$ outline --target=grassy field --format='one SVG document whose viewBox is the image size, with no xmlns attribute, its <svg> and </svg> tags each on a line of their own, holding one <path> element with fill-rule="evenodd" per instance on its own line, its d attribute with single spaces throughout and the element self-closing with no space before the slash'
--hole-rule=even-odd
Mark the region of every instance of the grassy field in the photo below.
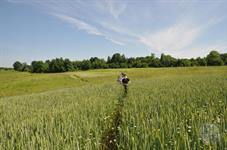
<svg viewBox="0 0 227 150">
<path fill-rule="evenodd" d="M 0 149 L 82 149 L 86 150 L 101 149 L 128 149 L 132 150 L 169 149 L 223 149 L 227 148 L 227 67 L 193 67 L 191 68 L 125 69 L 116 69 L 83 71 L 53 74 L 39 74 L 23 73 L 11 71 L 0 71 Z M 123 88 L 116 82 L 118 74 L 123 71 L 130 77 L 129 91 L 124 95 Z"/>
</svg>

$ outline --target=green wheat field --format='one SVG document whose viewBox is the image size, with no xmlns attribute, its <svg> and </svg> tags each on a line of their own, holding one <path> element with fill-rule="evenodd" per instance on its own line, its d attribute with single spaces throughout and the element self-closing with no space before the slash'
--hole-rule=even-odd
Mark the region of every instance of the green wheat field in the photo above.
<svg viewBox="0 0 227 150">
<path fill-rule="evenodd" d="M 35 74 L 23 72 L 7 71 L 0 71 L 0 150 L 31 150 L 35 149 L 39 150 L 61 150 L 65 149 L 88 150 L 110 149 L 137 150 L 167 149 L 180 150 L 189 150 L 218 149 L 223 150 L 227 148 L 227 66 L 223 67 L 196 67 L 174 68 L 155 68 L 133 69 L 113 69 L 84 71 L 49 74 Z M 125 72 L 130 79 L 127 95 L 124 91 L 123 88 L 117 81 L 117 77 L 121 72 Z"/>
</svg>

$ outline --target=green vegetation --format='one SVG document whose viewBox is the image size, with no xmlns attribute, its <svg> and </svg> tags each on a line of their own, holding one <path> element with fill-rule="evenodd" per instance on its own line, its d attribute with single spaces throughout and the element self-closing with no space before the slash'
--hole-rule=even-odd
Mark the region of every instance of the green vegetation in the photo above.
<svg viewBox="0 0 227 150">
<path fill-rule="evenodd" d="M 120 145 L 125 149 L 176 149 L 180 150 L 185 149 L 223 149 L 227 147 L 227 86 L 226 75 L 202 75 L 195 74 L 191 75 L 175 76 L 169 78 L 151 79 L 138 82 L 130 86 L 130 90 L 127 101 L 124 106 L 123 113 L 122 124 L 120 128 Z M 211 131 L 208 131 L 210 127 Z"/>
<path fill-rule="evenodd" d="M 161 54 L 161 57 L 159 58 L 152 54 L 150 56 L 142 57 L 136 57 L 126 58 L 125 56 L 118 53 L 113 54 L 113 56 L 107 58 L 107 62 L 106 60 L 95 57 L 91 57 L 89 60 L 77 61 L 71 61 L 68 59 L 58 58 L 50 60 L 46 60 L 45 62 L 41 61 L 32 61 L 31 66 L 21 62 L 17 61 L 13 64 L 14 68 L 14 70 L 19 71 L 27 71 L 35 73 L 47 73 L 66 72 L 78 70 L 100 69 L 115 68 L 137 68 L 160 67 L 179 67 L 202 66 L 218 66 L 227 65 L 227 53 L 221 54 L 220 54 L 216 51 L 211 51 L 206 57 L 202 58 L 199 57 L 195 59 L 194 58 L 188 59 L 177 59 L 169 55 Z"/>
<path fill-rule="evenodd" d="M 48 74 L 39 74 L 23 72 L 7 71 L 0 71 L 0 139 L 0 149 L 82 149 L 86 150 L 115 148 L 116 149 L 221 149 L 227 148 L 227 66 L 221 67 L 150 68 L 132 69 L 116 69 L 94 70 L 62 73 Z M 116 83 L 117 76 L 121 71 L 125 72 L 130 79 L 128 95 L 124 95 L 122 87 Z"/>
<path fill-rule="evenodd" d="M 67 88 L 78 86 L 82 86 L 84 83 L 78 79 L 76 78 L 72 78 L 67 74 L 34 74 L 25 72 L 5 71 L 0 71 L 0 98 L 2 97 L 11 96 L 22 95 L 40 92 L 44 92 L 50 90 L 58 89 Z"/>
<path fill-rule="evenodd" d="M 99 141 L 104 128 L 109 123 L 104 121 L 107 114 L 111 114 L 112 109 L 111 108 L 114 104 L 117 93 L 119 93 L 119 89 L 115 86 L 107 86 L 103 85 L 101 86 L 85 86 L 81 88 L 67 89 L 60 90 L 42 93 L 43 94 L 16 97 L 12 97 L 0 99 L 1 116 L 0 117 L 0 149 L 21 149 L 25 150 L 38 149 L 80 149 L 89 150 L 98 149 L 99 145 Z M 106 95 L 108 95 L 108 99 L 106 99 Z"/>
</svg>

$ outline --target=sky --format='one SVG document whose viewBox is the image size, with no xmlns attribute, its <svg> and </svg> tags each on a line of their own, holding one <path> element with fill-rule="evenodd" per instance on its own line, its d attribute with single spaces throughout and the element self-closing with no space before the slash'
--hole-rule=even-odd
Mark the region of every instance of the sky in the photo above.
<svg viewBox="0 0 227 150">
<path fill-rule="evenodd" d="M 0 0 L 0 67 L 11 67 L 15 61 L 19 61 L 29 63 L 34 60 L 41 60 L 52 59 L 58 57 L 68 58 L 72 60 L 77 60 L 88 59 L 92 57 L 107 58 L 107 56 L 111 56 L 115 53 L 125 54 L 126 57 L 148 56 L 153 52 L 158 58 L 162 52 L 177 58 L 205 57 L 211 50 L 216 50 L 222 53 L 227 53 L 227 0 L 130 0 Z"/>
</svg>

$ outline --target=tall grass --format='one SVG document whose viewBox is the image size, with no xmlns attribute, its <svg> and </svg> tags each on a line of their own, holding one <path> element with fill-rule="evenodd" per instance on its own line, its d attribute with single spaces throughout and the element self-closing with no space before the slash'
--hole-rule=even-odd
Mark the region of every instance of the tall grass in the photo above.
<svg viewBox="0 0 227 150">
<path fill-rule="evenodd" d="M 115 94 L 119 92 L 119 87 L 112 85 L 106 85 L 98 86 L 90 85 L 79 88 L 60 90 L 52 92 L 48 92 L 41 94 L 37 94 L 26 96 L 4 98 L 0 99 L 0 149 L 25 149 L 29 150 L 34 149 L 82 149 L 86 150 L 91 149 L 98 149 L 100 146 L 100 138 L 109 122 L 107 117 L 112 113 L 114 104 L 117 98 Z"/>
<path fill-rule="evenodd" d="M 120 135 L 120 146 L 124 149 L 131 149 L 135 150 L 146 149 L 177 149 L 181 150 L 186 149 L 223 149 L 227 147 L 227 83 L 226 76 L 220 75 L 187 75 L 185 76 L 170 77 L 170 78 L 141 81 L 136 82 L 130 86 L 130 90 L 123 114 L 123 118 Z"/>
<path fill-rule="evenodd" d="M 89 150 L 100 149 L 102 144 L 108 142 L 108 138 L 104 139 L 109 133 L 113 133 L 118 149 L 142 150 L 159 149 L 223 149 L 227 147 L 227 67 L 193 67 L 191 68 L 170 68 L 148 69 L 125 69 L 99 70 L 75 72 L 59 74 L 34 74 L 10 72 L 0 72 L 0 117 L 0 149 L 19 149 L 23 150 L 40 149 L 68 149 Z M 129 90 L 126 97 L 121 98 L 123 88 L 116 83 L 117 75 L 122 71 L 127 73 L 130 79 Z M 114 127 L 114 132 L 109 132 L 113 125 L 112 124 L 118 122 Z M 122 106 L 118 107 L 120 98 Z M 115 117 L 116 113 L 119 117 Z"/>
</svg>

